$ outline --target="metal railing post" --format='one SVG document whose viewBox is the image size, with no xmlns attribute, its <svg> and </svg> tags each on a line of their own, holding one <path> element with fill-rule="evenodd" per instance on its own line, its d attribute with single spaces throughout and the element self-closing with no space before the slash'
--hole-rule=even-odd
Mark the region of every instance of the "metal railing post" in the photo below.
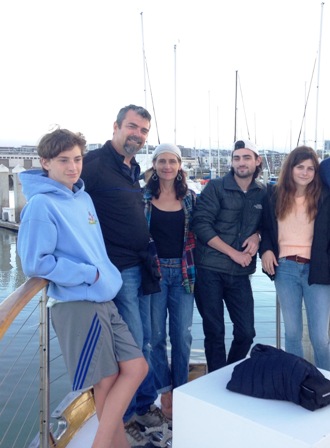
<svg viewBox="0 0 330 448">
<path fill-rule="evenodd" d="M 281 347 L 281 314 L 280 305 L 277 294 L 276 295 L 276 348 L 280 349 Z"/>
<path fill-rule="evenodd" d="M 49 448 L 49 434 L 50 412 L 50 407 L 49 400 L 50 402 L 49 379 L 49 311 L 47 307 L 47 299 L 46 288 L 44 288 L 40 300 L 40 446 L 43 448 Z"/>
</svg>

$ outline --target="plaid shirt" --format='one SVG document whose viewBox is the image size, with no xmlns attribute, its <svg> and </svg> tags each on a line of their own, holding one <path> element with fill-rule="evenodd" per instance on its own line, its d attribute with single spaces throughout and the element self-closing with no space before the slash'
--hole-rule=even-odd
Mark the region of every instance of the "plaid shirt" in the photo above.
<svg viewBox="0 0 330 448">
<path fill-rule="evenodd" d="M 191 229 L 192 214 L 196 203 L 196 195 L 192 190 L 188 190 L 186 196 L 183 198 L 182 203 L 185 217 L 184 234 L 184 239 L 182 259 L 182 267 L 183 285 L 187 293 L 194 293 L 195 275 L 194 252 L 196 243 L 195 236 Z M 151 212 L 152 208 L 151 203 L 152 196 L 149 190 L 144 190 L 145 215 L 150 229 Z"/>
</svg>

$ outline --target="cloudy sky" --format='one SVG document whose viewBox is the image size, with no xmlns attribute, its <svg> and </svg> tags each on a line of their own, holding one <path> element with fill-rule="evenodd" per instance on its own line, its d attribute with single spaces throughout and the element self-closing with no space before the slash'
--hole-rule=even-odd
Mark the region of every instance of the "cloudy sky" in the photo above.
<svg viewBox="0 0 330 448">
<path fill-rule="evenodd" d="M 238 75 L 236 137 L 249 137 L 262 148 L 290 150 L 296 146 L 300 134 L 300 141 L 315 147 L 315 139 L 320 147 L 325 139 L 330 139 L 330 124 L 328 108 L 330 103 L 330 3 L 316 0 L 170 0 L 126 0 L 121 2 L 110 0 L 28 0 L 4 1 L 0 1 L 0 61 L 0 145 L 15 144 L 35 144 L 54 122 L 72 130 L 83 132 L 89 143 L 102 143 L 111 138 L 113 123 L 120 108 L 130 103 L 146 106 L 153 116 L 149 143 L 172 142 L 189 147 L 229 148 L 234 140 L 236 71 Z M 307 96 L 306 121 L 302 123 Z M 143 48 L 145 52 L 146 68 L 143 63 Z"/>
</svg>

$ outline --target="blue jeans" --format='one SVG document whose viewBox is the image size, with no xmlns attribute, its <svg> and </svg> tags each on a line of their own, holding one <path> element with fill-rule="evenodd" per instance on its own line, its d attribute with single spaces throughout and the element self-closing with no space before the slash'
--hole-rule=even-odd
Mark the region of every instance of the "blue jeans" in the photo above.
<svg viewBox="0 0 330 448">
<path fill-rule="evenodd" d="M 174 258 L 172 259 L 160 259 L 161 269 L 161 292 L 151 295 L 151 311 L 152 333 L 151 343 L 152 347 L 151 356 L 153 369 L 154 367 L 156 387 L 159 393 L 163 393 L 188 382 L 190 352 L 192 340 L 191 330 L 192 326 L 194 298 L 193 294 L 187 293 L 182 285 L 183 281 L 181 263 L 181 258 Z M 171 367 L 169 364 L 167 353 L 167 332 L 166 328 L 167 312 L 169 317 L 169 334 L 171 346 Z"/>
<path fill-rule="evenodd" d="M 226 274 L 198 267 L 197 272 L 195 297 L 197 306 L 202 318 L 204 334 L 205 338 L 204 343 L 207 362 L 209 372 L 216 370 L 224 366 L 235 362 L 245 358 L 249 351 L 255 337 L 254 320 L 254 303 L 249 276 L 245 275 L 241 276 Z M 226 360 L 225 334 L 224 308 L 225 303 L 231 320 L 233 324 L 233 340 Z"/>
<path fill-rule="evenodd" d="M 119 312 L 126 323 L 137 344 L 142 351 L 149 365 L 149 370 L 148 374 L 138 389 L 131 402 L 124 416 L 124 422 L 128 421 L 135 413 L 141 415 L 145 414 L 158 396 L 154 380 L 154 375 L 152 367 L 150 363 L 150 357 L 151 343 L 150 345 L 151 331 L 150 296 L 143 296 L 141 288 L 141 266 L 137 266 L 121 271 L 123 281 L 123 285 L 114 300 Z"/>
<path fill-rule="evenodd" d="M 298 356 L 303 357 L 303 348 L 302 344 L 303 328 L 302 305 L 304 299 L 306 312 L 309 334 L 314 353 L 315 363 L 317 367 L 330 370 L 329 320 L 330 312 L 330 285 L 308 284 L 309 268 L 309 264 L 300 264 L 285 258 L 279 258 L 279 265 L 276 269 L 275 285 L 281 308 L 285 329 L 285 350 Z"/>
</svg>

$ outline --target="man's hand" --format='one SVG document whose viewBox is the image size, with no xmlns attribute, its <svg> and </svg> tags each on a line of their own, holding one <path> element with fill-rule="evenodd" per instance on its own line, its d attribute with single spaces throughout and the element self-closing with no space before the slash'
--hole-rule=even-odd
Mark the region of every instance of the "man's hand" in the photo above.
<svg viewBox="0 0 330 448">
<path fill-rule="evenodd" d="M 259 247 L 259 245 L 260 239 L 258 234 L 256 233 L 254 233 L 243 242 L 242 246 L 244 249 L 243 253 L 246 254 L 250 254 L 252 258 L 257 252 Z"/>
<path fill-rule="evenodd" d="M 252 260 L 252 257 L 250 253 L 248 253 L 237 251 L 235 250 L 230 256 L 230 257 L 233 261 L 237 263 L 243 267 L 248 267 Z"/>
<path fill-rule="evenodd" d="M 246 249 L 242 252 L 235 249 L 223 241 L 217 236 L 208 241 L 208 245 L 213 248 L 229 256 L 233 261 L 237 263 L 243 267 L 247 267 L 251 262 L 253 257 L 256 253 L 258 249 L 259 243 L 259 235 L 255 234 L 247 238 L 243 244 L 243 248 L 246 244 Z"/>
</svg>

